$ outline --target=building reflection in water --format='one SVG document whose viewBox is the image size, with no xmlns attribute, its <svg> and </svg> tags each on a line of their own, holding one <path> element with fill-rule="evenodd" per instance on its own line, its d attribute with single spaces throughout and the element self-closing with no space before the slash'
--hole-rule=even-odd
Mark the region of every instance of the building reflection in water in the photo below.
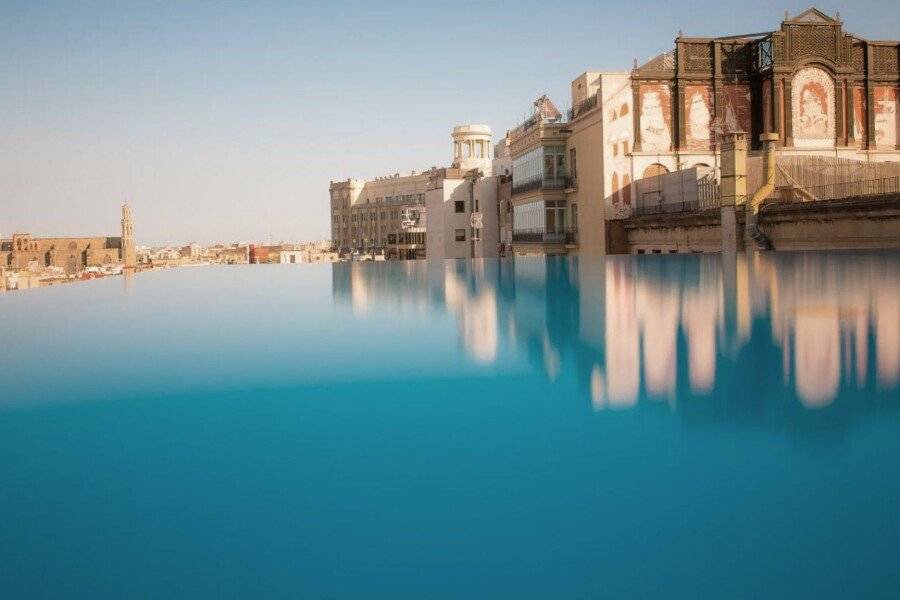
<svg viewBox="0 0 900 600">
<path fill-rule="evenodd" d="M 541 258 L 494 261 L 409 262 L 374 265 L 347 264 L 334 266 L 334 295 L 350 302 L 354 313 L 393 306 L 401 310 L 435 308 L 455 316 L 463 349 L 477 363 L 488 364 L 497 360 L 504 347 L 517 348 L 551 381 L 574 375 L 594 409 L 629 409 L 644 402 L 668 404 L 670 410 L 681 410 L 679 404 L 706 397 L 727 403 L 742 398 L 786 400 L 806 409 L 826 408 L 848 390 L 893 396 L 900 377 L 900 253 L 762 253 L 732 256 L 700 255 L 612 257 L 605 259 Z"/>
</svg>

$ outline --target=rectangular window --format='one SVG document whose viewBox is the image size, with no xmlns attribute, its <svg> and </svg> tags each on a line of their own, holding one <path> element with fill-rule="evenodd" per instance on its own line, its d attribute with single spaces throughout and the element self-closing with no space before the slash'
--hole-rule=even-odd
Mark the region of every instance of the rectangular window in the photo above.
<svg viewBox="0 0 900 600">
<path fill-rule="evenodd" d="M 463 201 L 455 201 L 455 212 L 457 213 L 461 213 L 465 212 L 465 202 Z"/>
<path fill-rule="evenodd" d="M 464 229 L 456 229 L 455 232 L 455 241 L 459 242 L 463 242 L 466 241 L 466 230 Z"/>
<path fill-rule="evenodd" d="M 572 177 L 577 177 L 577 163 L 576 148 L 572 148 L 570 151 L 570 171 Z"/>
</svg>

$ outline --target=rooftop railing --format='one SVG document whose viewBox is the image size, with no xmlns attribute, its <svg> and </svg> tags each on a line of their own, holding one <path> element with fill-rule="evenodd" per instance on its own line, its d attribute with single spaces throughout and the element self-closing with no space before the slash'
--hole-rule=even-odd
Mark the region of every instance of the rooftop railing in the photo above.
<svg viewBox="0 0 900 600">
<path fill-rule="evenodd" d="M 570 108 L 568 111 L 568 120 L 573 120 L 583 113 L 596 108 L 597 104 L 597 95 L 595 94 L 582 101 L 577 107 Z"/>
<path fill-rule="evenodd" d="M 900 193 L 900 176 L 895 176 L 884 178 L 856 181 L 841 182 L 803 188 L 812 197 L 811 201 L 822 200 L 847 199 L 882 195 L 896 193 Z"/>
</svg>

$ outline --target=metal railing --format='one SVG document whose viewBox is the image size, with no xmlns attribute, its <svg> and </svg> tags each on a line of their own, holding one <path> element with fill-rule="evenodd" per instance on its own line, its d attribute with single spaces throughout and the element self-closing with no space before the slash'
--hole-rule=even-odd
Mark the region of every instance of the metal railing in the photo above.
<svg viewBox="0 0 900 600">
<path fill-rule="evenodd" d="M 512 193 L 515 194 L 519 194 L 538 189 L 551 190 L 557 190 L 564 189 L 567 181 L 565 177 L 558 179 L 538 179 L 523 183 L 518 184 L 513 180 Z"/>
<path fill-rule="evenodd" d="M 840 182 L 802 188 L 812 196 L 811 201 L 823 200 L 846 199 L 895 193 L 900 193 L 900 176 L 895 176 L 883 178 L 857 181 Z"/>
<path fill-rule="evenodd" d="M 721 207 L 720 184 L 713 178 L 705 178 L 698 181 L 697 185 L 698 191 L 698 208 L 701 210 Z"/>
<path fill-rule="evenodd" d="M 513 242 L 524 243 L 551 243 L 558 244 L 565 243 L 568 238 L 568 232 L 548 232 L 542 229 L 522 229 L 513 232 L 512 238 Z"/>
<path fill-rule="evenodd" d="M 581 114 L 594 108 L 597 106 L 597 95 L 595 94 L 582 101 L 577 107 L 570 108 L 567 112 L 568 120 L 573 120 Z"/>
<path fill-rule="evenodd" d="M 633 212 L 634 216 L 639 216 L 657 214 L 678 213 L 698 210 L 699 206 L 699 202 L 695 200 L 681 201 L 677 202 L 647 201 L 645 200 L 634 207 Z"/>
</svg>

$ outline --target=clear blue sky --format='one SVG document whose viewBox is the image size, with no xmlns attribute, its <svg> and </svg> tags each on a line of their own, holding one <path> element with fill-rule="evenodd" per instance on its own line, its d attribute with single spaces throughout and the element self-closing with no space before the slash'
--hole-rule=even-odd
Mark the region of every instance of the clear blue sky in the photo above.
<svg viewBox="0 0 900 600">
<path fill-rule="evenodd" d="M 134 206 L 138 243 L 316 238 L 328 236 L 328 184 L 330 179 L 368 177 L 447 163 L 452 125 L 465 122 L 488 122 L 497 138 L 522 118 L 537 95 L 548 92 L 560 108 L 568 106 L 569 81 L 585 70 L 621 70 L 672 47 L 679 28 L 687 35 L 719 35 L 776 29 L 786 9 L 795 15 L 809 4 L 763 0 L 752 2 L 476 2 L 463 1 L 365 2 L 50 2 L 6 0 L 0 4 L 0 234 L 7 238 L 13 230 L 43 235 L 114 234 L 118 229 L 118 207 L 126 197 Z M 870 39 L 900 38 L 900 10 L 894 2 L 855 0 L 844 5 L 827 1 L 817 6 L 829 14 L 840 11 L 847 30 Z"/>
</svg>

